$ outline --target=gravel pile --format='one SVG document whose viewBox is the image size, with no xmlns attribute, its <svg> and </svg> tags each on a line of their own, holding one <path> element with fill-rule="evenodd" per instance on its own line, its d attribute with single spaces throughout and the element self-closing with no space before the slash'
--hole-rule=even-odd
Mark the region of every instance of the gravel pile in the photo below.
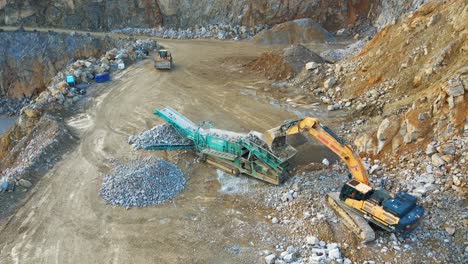
<svg viewBox="0 0 468 264">
<path fill-rule="evenodd" d="M 164 160 L 154 157 L 149 157 L 144 159 L 134 160 L 127 164 L 121 164 L 116 167 L 111 175 L 108 175 L 104 178 L 100 194 L 108 204 L 127 207 L 143 207 L 155 204 L 161 204 L 177 195 L 185 188 L 186 180 L 183 172 L 175 165 Z"/>
<path fill-rule="evenodd" d="M 332 49 L 324 51 L 325 52 L 320 53 L 320 56 L 330 61 L 335 62 L 343 60 L 351 56 L 360 52 L 367 42 L 366 39 L 362 39 L 342 49 L 338 49 L 332 50 Z"/>
<path fill-rule="evenodd" d="M 176 129 L 170 124 L 162 124 L 157 126 L 156 126 L 151 129 L 129 137 L 128 143 L 132 145 L 135 150 L 144 149 L 152 146 L 163 145 L 186 145 L 193 144 L 192 140 L 187 139 L 180 135 Z"/>
<path fill-rule="evenodd" d="M 314 52 L 310 50 L 306 47 L 300 44 L 296 44 L 288 47 L 283 50 L 283 54 L 284 62 L 292 68 L 295 74 L 299 74 L 308 62 L 313 62 L 321 64 L 326 62 L 321 56 Z"/>
</svg>

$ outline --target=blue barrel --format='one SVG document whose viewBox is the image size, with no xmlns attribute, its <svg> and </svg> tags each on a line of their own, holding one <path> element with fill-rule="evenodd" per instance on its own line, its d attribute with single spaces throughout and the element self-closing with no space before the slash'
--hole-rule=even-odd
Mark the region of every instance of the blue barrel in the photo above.
<svg viewBox="0 0 468 264">
<path fill-rule="evenodd" d="M 108 73 L 104 73 L 100 74 L 97 74 L 95 78 L 95 79 L 97 83 L 101 83 L 106 82 L 110 80 L 110 74 Z"/>
</svg>

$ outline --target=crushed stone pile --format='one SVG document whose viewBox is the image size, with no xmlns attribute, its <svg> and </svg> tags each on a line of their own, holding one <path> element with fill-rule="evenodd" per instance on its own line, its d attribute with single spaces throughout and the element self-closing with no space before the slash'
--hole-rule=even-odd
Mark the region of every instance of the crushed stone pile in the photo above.
<svg viewBox="0 0 468 264">
<path fill-rule="evenodd" d="M 285 63 L 291 67 L 295 74 L 297 74 L 302 71 L 306 63 L 310 62 L 314 62 L 320 64 L 327 62 L 321 57 L 321 56 L 314 52 L 310 50 L 306 47 L 300 44 L 296 44 L 288 47 L 283 50 L 283 56 Z"/>
<path fill-rule="evenodd" d="M 194 143 L 191 140 L 187 139 L 180 135 L 174 127 L 170 124 L 162 124 L 157 126 L 156 126 L 151 129 L 129 137 L 128 143 L 132 145 L 135 150 L 144 149 L 152 146 L 163 145 L 189 145 Z"/>
<path fill-rule="evenodd" d="M 105 176 L 100 193 L 103 199 L 109 204 L 126 207 L 143 207 L 156 204 L 161 204 L 173 198 L 185 188 L 186 180 L 183 172 L 175 165 L 159 158 L 152 157 L 134 160 L 126 164 L 121 164 L 116 167 L 112 174 Z"/>
<path fill-rule="evenodd" d="M 268 79 L 279 80 L 287 80 L 292 78 L 299 74 L 307 63 L 313 62 L 319 65 L 327 62 L 319 55 L 300 44 L 294 44 L 282 50 L 271 51 L 262 53 L 259 57 L 246 65 L 251 70 L 263 73 Z"/>
<path fill-rule="evenodd" d="M 345 59 L 351 56 L 355 55 L 362 50 L 362 49 L 366 44 L 367 43 L 366 39 L 362 39 L 360 40 L 355 42 L 342 49 L 333 49 L 327 50 L 319 54 L 328 61 L 335 62 L 340 61 Z"/>
</svg>

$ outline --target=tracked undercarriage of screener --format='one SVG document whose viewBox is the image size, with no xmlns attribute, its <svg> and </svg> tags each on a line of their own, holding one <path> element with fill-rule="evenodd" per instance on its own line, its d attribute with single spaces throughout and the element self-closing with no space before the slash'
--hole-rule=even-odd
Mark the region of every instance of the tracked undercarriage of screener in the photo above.
<svg viewBox="0 0 468 264">
<path fill-rule="evenodd" d="M 368 221 L 388 231 L 409 232 L 417 226 L 423 216 L 424 210 L 421 206 L 416 204 L 416 198 L 406 193 L 400 192 L 394 196 L 382 189 L 372 189 L 367 172 L 360 158 L 344 140 L 335 135 L 329 128 L 323 125 L 315 118 L 307 117 L 299 120 L 285 121 L 281 126 L 268 130 L 263 134 L 253 131 L 246 134 L 216 129 L 208 120 L 198 126 L 170 107 L 167 107 L 154 113 L 174 126 L 180 135 L 190 140 L 191 144 L 181 145 L 162 145 L 152 146 L 147 149 L 156 150 L 192 149 L 206 162 L 234 175 L 245 174 L 273 184 L 279 184 L 286 173 L 289 165 L 288 160 L 296 154 L 296 150 L 291 146 L 287 144 L 286 136 L 295 134 L 306 133 L 313 136 L 339 156 L 348 166 L 352 179 L 345 183 L 340 193 L 329 193 L 326 198 L 327 203 L 340 217 L 345 225 L 364 241 L 368 242 L 375 239 L 375 234 Z"/>
</svg>

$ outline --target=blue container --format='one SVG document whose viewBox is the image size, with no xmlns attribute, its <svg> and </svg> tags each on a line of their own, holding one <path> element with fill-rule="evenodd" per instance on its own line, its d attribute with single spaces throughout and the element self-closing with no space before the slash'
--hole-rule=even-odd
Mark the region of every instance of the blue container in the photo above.
<svg viewBox="0 0 468 264">
<path fill-rule="evenodd" d="M 69 86 L 74 87 L 75 85 L 75 79 L 73 75 L 66 75 L 66 82 L 67 82 Z"/>
<path fill-rule="evenodd" d="M 95 79 L 97 83 L 101 83 L 106 82 L 110 80 L 110 74 L 108 73 L 104 73 L 102 74 L 97 74 Z"/>
</svg>

